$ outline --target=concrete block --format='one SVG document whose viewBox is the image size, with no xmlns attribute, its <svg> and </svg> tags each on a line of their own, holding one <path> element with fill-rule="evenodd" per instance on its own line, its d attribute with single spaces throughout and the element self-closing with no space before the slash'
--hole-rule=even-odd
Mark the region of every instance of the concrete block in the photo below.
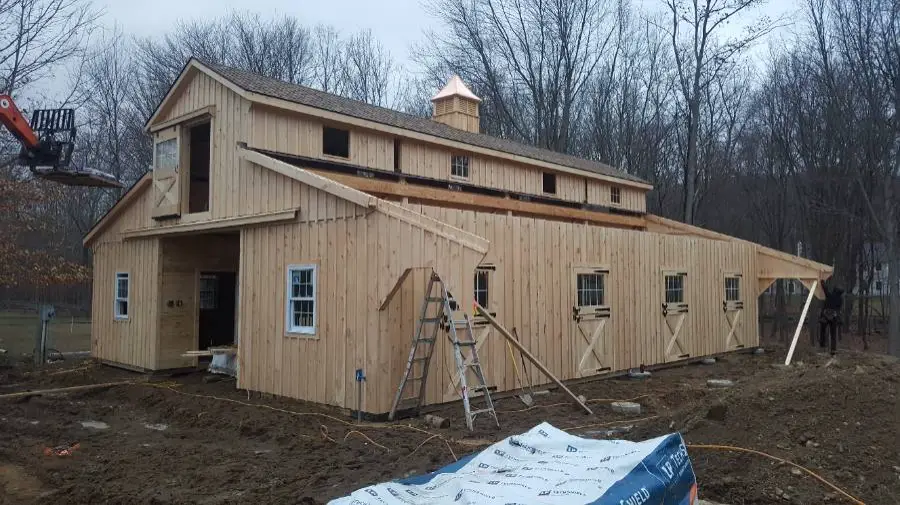
<svg viewBox="0 0 900 505">
<path fill-rule="evenodd" d="M 707 357 L 709 358 L 704 358 L 701 360 L 701 364 L 706 365 L 713 365 L 717 362 L 716 358 L 712 357 Z"/>
<path fill-rule="evenodd" d="M 715 388 L 728 388 L 734 386 L 734 382 L 730 380 L 722 379 L 707 379 L 707 386 Z"/>
<path fill-rule="evenodd" d="M 639 415 L 641 412 L 641 405 L 637 403 L 631 402 L 621 401 L 616 402 L 612 402 L 610 405 L 613 411 L 624 414 L 635 415 Z"/>
</svg>

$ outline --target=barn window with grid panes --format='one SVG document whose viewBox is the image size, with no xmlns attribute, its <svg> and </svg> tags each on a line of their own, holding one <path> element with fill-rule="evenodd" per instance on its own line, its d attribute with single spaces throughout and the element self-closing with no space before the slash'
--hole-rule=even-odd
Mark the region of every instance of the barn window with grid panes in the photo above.
<svg viewBox="0 0 900 505">
<path fill-rule="evenodd" d="M 475 271 L 474 284 L 474 298 L 477 303 L 486 309 L 489 308 L 489 285 L 490 269 L 480 267 Z"/>
<path fill-rule="evenodd" d="M 468 156 L 458 155 L 453 155 L 451 161 L 451 176 L 455 177 L 469 179 L 469 164 L 470 160 Z"/>
<path fill-rule="evenodd" d="M 610 188 L 610 200 L 611 204 L 617 205 L 621 205 L 621 188 L 614 186 Z"/>
<path fill-rule="evenodd" d="M 178 138 L 172 138 L 167 140 L 161 141 L 155 144 L 154 155 L 155 159 L 154 168 L 158 170 L 177 170 L 178 166 Z"/>
<path fill-rule="evenodd" d="M 578 307 L 600 307 L 605 306 L 605 274 L 598 272 L 592 272 L 590 273 L 578 273 L 576 286 L 577 302 Z"/>
<path fill-rule="evenodd" d="M 315 265 L 289 265 L 287 273 L 287 289 L 286 326 L 288 334 L 314 335 L 316 328 L 316 284 L 317 270 Z"/>
<path fill-rule="evenodd" d="M 725 302 L 736 302 L 741 301 L 740 288 L 740 277 L 735 275 L 729 275 L 725 277 Z"/>
<path fill-rule="evenodd" d="M 670 304 L 676 304 L 684 303 L 684 280 L 685 274 L 680 273 L 676 274 L 665 274 L 665 303 Z"/>
<path fill-rule="evenodd" d="M 200 306 L 200 310 L 214 310 L 218 308 L 218 277 L 213 274 L 202 274 L 200 277 L 200 290 L 199 288 Z"/>
</svg>

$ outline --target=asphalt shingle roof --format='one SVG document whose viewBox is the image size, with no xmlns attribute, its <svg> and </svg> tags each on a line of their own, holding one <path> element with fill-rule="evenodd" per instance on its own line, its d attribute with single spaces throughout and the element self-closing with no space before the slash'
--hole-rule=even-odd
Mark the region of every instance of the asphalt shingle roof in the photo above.
<svg viewBox="0 0 900 505">
<path fill-rule="evenodd" d="M 369 121 L 426 134 L 483 148 L 490 149 L 629 181 L 648 184 L 643 180 L 602 163 L 531 146 L 517 142 L 484 134 L 464 131 L 430 119 L 416 116 L 354 100 L 230 67 L 206 62 L 201 63 L 241 88 L 251 92 Z"/>
</svg>

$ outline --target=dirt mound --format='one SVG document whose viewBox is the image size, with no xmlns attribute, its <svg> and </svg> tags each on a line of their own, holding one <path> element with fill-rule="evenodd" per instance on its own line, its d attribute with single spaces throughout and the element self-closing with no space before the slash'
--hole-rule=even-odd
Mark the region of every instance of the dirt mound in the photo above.
<svg viewBox="0 0 900 505">
<path fill-rule="evenodd" d="M 572 389 L 588 398 L 596 416 L 587 416 L 559 392 L 537 396 L 537 405 L 528 409 L 516 398 L 497 399 L 502 430 L 479 418 L 476 433 L 466 431 L 458 404 L 439 407 L 435 413 L 452 420 L 449 429 L 433 429 L 417 418 L 387 425 L 355 424 L 343 411 L 301 402 L 268 398 L 235 390 L 233 382 L 203 383 L 201 374 L 105 390 L 0 402 L 0 503 L 152 503 L 159 504 L 284 503 L 321 504 L 371 483 L 432 471 L 507 435 L 523 432 L 544 420 L 580 436 L 602 437 L 609 428 L 622 427 L 615 437 L 640 440 L 680 430 L 689 444 L 730 445 L 763 451 L 801 464 L 869 504 L 893 504 L 900 480 L 893 467 L 900 466 L 897 390 L 900 364 L 876 355 L 844 354 L 837 361 L 800 351 L 797 358 L 804 363 L 788 370 L 773 368 L 776 355 L 731 355 L 712 366 L 690 365 L 656 372 L 647 380 L 614 379 L 574 385 Z M 848 503 L 811 477 L 756 455 L 692 447 L 690 453 L 704 498 L 731 504 L 795 503 L 799 504 Z M 6 369 L 0 392 L 113 381 L 140 376 L 82 362 L 40 371 Z M 637 418 L 613 412 L 607 405 L 615 399 L 641 402 L 644 412 Z M 45 456 L 45 448 L 78 442 L 80 447 L 69 457 Z M 732 388 L 710 389 L 705 382 L 711 378 L 734 380 Z M 85 428 L 82 421 L 99 421 L 108 429 Z"/>
</svg>

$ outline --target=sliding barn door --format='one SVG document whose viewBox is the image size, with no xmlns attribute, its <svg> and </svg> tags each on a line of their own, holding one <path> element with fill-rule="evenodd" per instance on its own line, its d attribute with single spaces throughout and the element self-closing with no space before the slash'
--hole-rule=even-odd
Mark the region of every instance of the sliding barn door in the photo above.
<svg viewBox="0 0 900 505">
<path fill-rule="evenodd" d="M 153 202 L 152 217 L 157 219 L 175 217 L 179 216 L 181 212 L 181 185 L 179 181 L 180 148 L 179 144 L 180 132 L 180 127 L 176 126 L 157 133 L 154 148 L 153 185 Z"/>
</svg>

